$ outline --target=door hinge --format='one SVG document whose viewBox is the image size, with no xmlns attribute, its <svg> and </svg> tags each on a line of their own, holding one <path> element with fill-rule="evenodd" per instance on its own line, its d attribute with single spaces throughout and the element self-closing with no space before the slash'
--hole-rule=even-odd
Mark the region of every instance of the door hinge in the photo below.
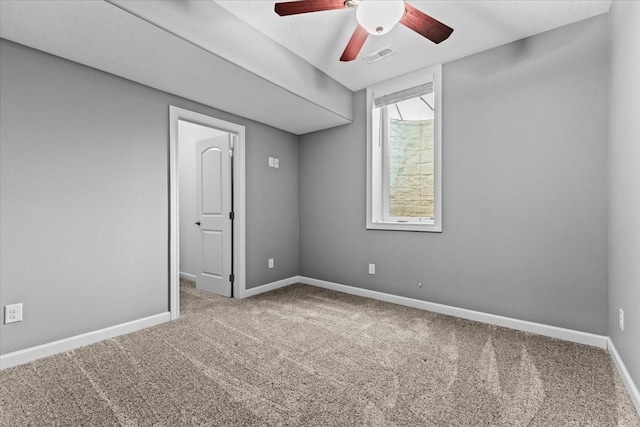
<svg viewBox="0 0 640 427">
<path fill-rule="evenodd" d="M 235 219 L 235 215 L 234 212 L 230 212 L 229 214 L 229 218 L 230 220 L 234 220 Z"/>
<path fill-rule="evenodd" d="M 235 278 L 234 274 L 231 274 L 229 277 L 230 282 L 232 282 L 233 283 Z"/>
</svg>

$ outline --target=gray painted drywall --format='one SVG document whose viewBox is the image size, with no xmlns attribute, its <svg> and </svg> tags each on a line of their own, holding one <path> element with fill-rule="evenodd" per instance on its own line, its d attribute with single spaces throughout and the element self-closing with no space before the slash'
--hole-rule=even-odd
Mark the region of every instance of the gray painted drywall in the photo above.
<svg viewBox="0 0 640 427">
<path fill-rule="evenodd" d="M 598 334 L 607 334 L 606 155 L 608 103 L 608 17 L 603 16 L 567 26 L 450 63 L 443 67 L 443 234 L 365 230 L 365 91 L 355 94 L 355 123 L 301 136 L 300 153 L 300 272 L 303 276 Z M 368 275 L 367 263 L 376 263 L 376 275 Z"/>
<path fill-rule="evenodd" d="M 299 148 L 298 137 L 291 135 L 283 136 L 283 132 L 267 127 L 259 130 L 247 130 L 246 139 L 252 141 L 251 154 L 246 161 L 246 169 L 251 172 L 254 178 L 251 186 L 247 186 L 247 221 L 253 224 L 251 237 L 248 234 L 247 259 L 252 261 L 251 268 L 247 268 L 247 289 L 263 284 L 298 275 L 298 254 L 299 236 L 298 232 L 299 170 L 298 166 Z M 279 168 L 275 169 L 268 166 L 268 157 L 279 158 Z M 274 258 L 274 269 L 268 269 L 268 258 Z"/>
<path fill-rule="evenodd" d="M 215 2 L 205 2 L 198 0 L 182 0 L 178 2 L 141 2 L 137 0 L 108 0 L 113 4 L 162 28 L 181 28 L 174 33 L 180 33 L 181 37 L 226 61 L 237 66 L 236 75 L 249 72 L 337 115 L 348 119 L 352 113 L 352 92 L 341 84 L 310 63 L 295 54 L 245 21 Z M 285 108 L 290 99 L 281 103 L 277 109 L 264 111 L 275 116 L 280 108 Z M 206 26 L 194 25 L 193 19 L 196 15 Z M 226 75 L 224 79 L 238 78 L 233 75 Z M 311 117 L 303 122 L 312 122 L 316 117 Z M 278 119 L 286 120 L 286 116 Z M 254 96 L 262 95 L 257 92 Z M 243 36 L 229 36 L 231 34 Z"/>
<path fill-rule="evenodd" d="M 181 120 L 178 126 L 178 142 L 179 206 L 180 255 L 179 268 L 180 272 L 195 276 L 198 272 L 198 265 L 199 256 L 197 252 L 201 248 L 200 228 L 195 224 L 196 218 L 196 146 L 195 142 L 217 136 L 225 135 L 225 132 Z"/>
<path fill-rule="evenodd" d="M 611 85 L 608 193 L 609 281 L 609 335 L 625 364 L 636 386 L 640 386 L 640 183 L 640 57 L 638 50 L 640 43 L 640 2 L 614 2 L 610 14 L 612 34 Z M 625 329 L 623 333 L 619 328 L 619 308 L 625 311 Z"/>
<path fill-rule="evenodd" d="M 200 34 L 198 30 L 186 31 L 185 40 L 105 1 L 9 1 L 1 0 L 0 5 L 0 37 L 155 88 L 159 90 L 189 99 L 290 132 L 299 134 L 348 123 L 353 108 L 351 91 L 288 51 L 251 28 L 248 37 L 216 37 Z M 223 35 L 247 34 L 233 25 L 248 26 L 243 22 L 219 6 L 200 1 L 156 2 L 154 7 L 145 1 L 143 9 L 166 10 L 170 19 L 183 20 L 182 13 L 171 14 L 171 7 L 160 4 L 175 3 L 176 9 L 187 8 L 209 25 L 217 25 Z M 252 49 L 261 49 L 263 55 L 255 61 L 273 62 L 273 67 L 288 68 L 287 76 L 274 80 L 269 66 L 258 67 L 254 61 L 246 61 L 237 65 L 225 55 L 234 43 L 221 38 L 238 39 L 242 54 L 251 55 Z M 209 52 L 196 45 L 204 38 L 217 47 Z M 267 76 L 260 76 L 241 68 L 243 64 L 257 72 L 265 72 Z M 192 6 L 209 10 L 200 15 L 193 11 Z M 256 34 L 263 38 L 255 43 Z"/>
<path fill-rule="evenodd" d="M 21 301 L 24 305 L 24 322 L 0 326 L 0 353 L 7 353 L 167 311 L 168 303 L 168 106 L 173 105 L 246 126 L 247 198 L 247 286 L 251 287 L 298 274 L 297 174 L 298 138 L 294 135 L 4 40 L 0 40 L 0 199 L 0 306 Z M 268 168 L 266 154 L 281 157 L 281 169 Z M 267 271 L 267 257 L 276 257 L 277 269 Z"/>
</svg>

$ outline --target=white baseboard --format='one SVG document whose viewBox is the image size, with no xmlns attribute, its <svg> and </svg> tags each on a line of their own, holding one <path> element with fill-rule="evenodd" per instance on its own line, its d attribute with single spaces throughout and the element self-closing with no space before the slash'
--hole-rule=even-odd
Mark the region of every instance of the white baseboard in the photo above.
<svg viewBox="0 0 640 427">
<path fill-rule="evenodd" d="M 288 278 L 255 287 L 245 290 L 243 294 L 239 298 L 244 298 L 253 296 L 283 287 L 300 282 L 300 276 L 293 276 Z"/>
<path fill-rule="evenodd" d="M 170 320 L 170 312 L 163 313 L 128 322 L 75 336 L 45 344 L 17 351 L 0 356 L 0 370 L 26 363 L 45 357 L 69 351 L 84 346 L 149 327 L 166 322 Z"/>
<path fill-rule="evenodd" d="M 179 272 L 179 275 L 180 279 L 183 279 L 195 282 L 196 280 L 196 275 L 194 275 L 187 273 L 183 272 Z"/>
<path fill-rule="evenodd" d="M 301 276 L 298 280 L 302 283 L 350 294 L 374 299 L 448 315 L 466 319 L 546 336 L 572 342 L 598 347 L 603 349 L 607 349 L 607 336 L 598 335 L 542 324 L 485 313 L 436 303 L 369 290 Z"/>
<path fill-rule="evenodd" d="M 621 377 L 629 394 L 638 414 L 640 414 L 640 392 L 637 387 L 630 375 L 626 367 L 612 341 L 610 337 L 608 339 L 608 349 L 611 356 L 617 367 Z"/>
</svg>

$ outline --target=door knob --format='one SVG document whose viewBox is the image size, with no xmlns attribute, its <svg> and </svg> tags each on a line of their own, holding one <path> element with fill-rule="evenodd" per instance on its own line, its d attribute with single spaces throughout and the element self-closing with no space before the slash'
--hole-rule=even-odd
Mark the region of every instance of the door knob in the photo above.
<svg viewBox="0 0 640 427">
<path fill-rule="evenodd" d="M 199 226 L 200 226 L 201 222 L 200 221 L 196 221 L 195 224 Z"/>
</svg>

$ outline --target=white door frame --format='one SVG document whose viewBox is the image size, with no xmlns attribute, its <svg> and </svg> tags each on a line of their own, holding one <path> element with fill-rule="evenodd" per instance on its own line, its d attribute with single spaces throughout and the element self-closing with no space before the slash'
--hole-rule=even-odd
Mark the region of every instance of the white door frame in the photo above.
<svg viewBox="0 0 640 427">
<path fill-rule="evenodd" d="M 233 168 L 233 201 L 234 205 L 233 270 L 234 278 L 233 293 L 235 298 L 244 298 L 246 291 L 246 255 L 245 174 L 245 127 L 237 124 L 218 119 L 170 105 L 169 110 L 169 254 L 169 278 L 170 314 L 172 320 L 179 318 L 179 299 L 180 289 L 179 268 L 180 250 L 179 227 L 179 197 L 178 190 L 179 186 L 178 153 L 178 121 L 182 120 L 209 127 L 236 135 L 236 139 L 232 158 Z"/>
</svg>

